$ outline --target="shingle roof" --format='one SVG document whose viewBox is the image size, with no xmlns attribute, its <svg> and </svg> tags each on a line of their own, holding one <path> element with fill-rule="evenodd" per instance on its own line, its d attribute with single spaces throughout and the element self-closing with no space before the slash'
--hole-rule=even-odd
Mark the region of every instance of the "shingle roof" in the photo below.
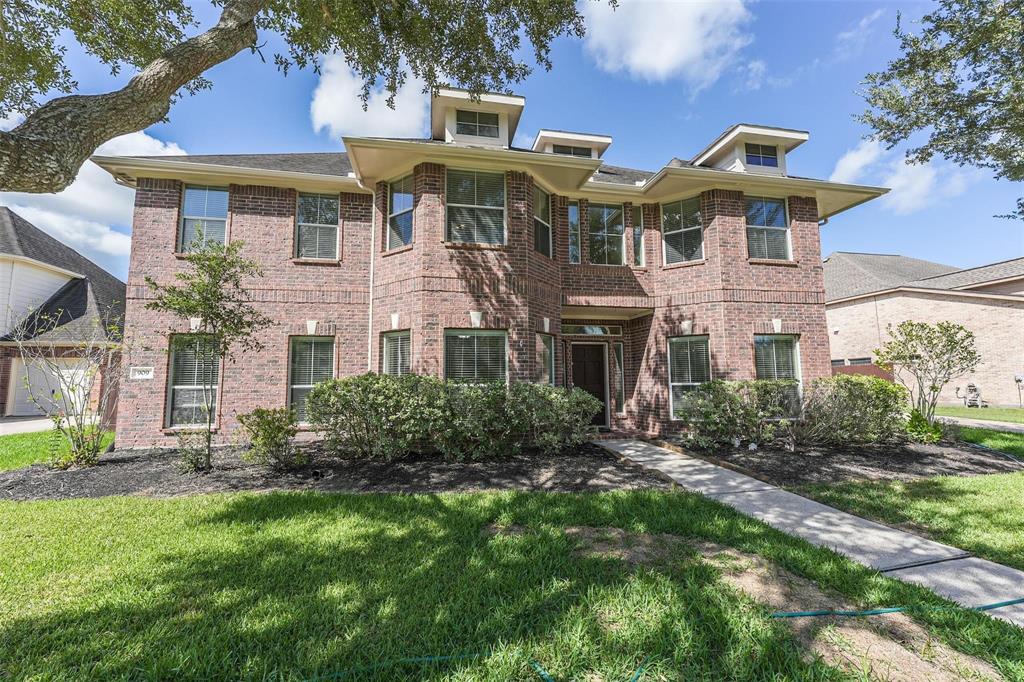
<svg viewBox="0 0 1024 682">
<path fill-rule="evenodd" d="M 592 177 L 593 181 L 622 184 L 634 185 L 638 182 L 644 182 L 656 174 L 654 172 L 602 164 Z"/>
<path fill-rule="evenodd" d="M 956 289 L 1014 277 L 1024 276 L 1024 257 L 961 270 L 947 274 L 942 274 L 916 280 L 912 285 L 927 288 Z"/>
<path fill-rule="evenodd" d="M 16 327 L 35 339 L 42 340 L 58 335 L 52 331 L 54 319 L 62 328 L 59 335 L 66 338 L 80 330 L 84 335 L 92 325 L 123 319 L 126 285 L 108 272 L 71 248 L 42 231 L 6 207 L 0 207 L 0 253 L 28 258 L 73 272 L 82 276 L 68 282 Z M 9 341 L 13 339 L 13 335 L 8 335 L 0 340 Z"/>
<path fill-rule="evenodd" d="M 265 170 L 311 173 L 346 177 L 353 169 L 345 152 L 321 152 L 316 153 L 250 154 L 157 156 L 137 156 L 133 158 L 164 160 L 190 163 L 220 165 Z"/>
<path fill-rule="evenodd" d="M 826 302 L 887 289 L 927 277 L 955 272 L 956 267 L 893 254 L 877 254 L 842 252 L 834 252 L 823 261 L 824 270 Z"/>
</svg>

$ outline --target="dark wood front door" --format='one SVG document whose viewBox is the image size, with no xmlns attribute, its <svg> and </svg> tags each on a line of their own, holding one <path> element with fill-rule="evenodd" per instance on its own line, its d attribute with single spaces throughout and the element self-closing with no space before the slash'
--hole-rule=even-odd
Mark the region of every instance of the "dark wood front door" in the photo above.
<svg viewBox="0 0 1024 682">
<path fill-rule="evenodd" d="M 594 344 L 572 344 L 572 375 L 573 385 L 586 391 L 601 401 L 603 408 L 594 418 L 592 424 L 600 426 L 607 426 L 607 389 L 605 355 L 605 346 Z"/>
</svg>

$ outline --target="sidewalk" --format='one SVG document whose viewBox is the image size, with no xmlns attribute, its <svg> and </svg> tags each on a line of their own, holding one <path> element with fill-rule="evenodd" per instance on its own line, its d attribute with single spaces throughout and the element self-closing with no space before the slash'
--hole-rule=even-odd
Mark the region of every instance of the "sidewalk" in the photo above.
<svg viewBox="0 0 1024 682">
<path fill-rule="evenodd" d="M 975 427 L 1007 432 L 1024 434 L 1024 424 L 1020 424 L 1008 422 L 978 419 L 938 415 L 938 419 L 950 422 L 965 427 Z"/>
<path fill-rule="evenodd" d="M 53 428 L 53 423 L 49 417 L 6 417 L 0 418 L 0 436 L 5 435 L 43 431 Z"/>
<path fill-rule="evenodd" d="M 827 547 L 897 579 L 919 584 L 959 604 L 970 607 L 1024 597 L 1024 572 L 972 556 L 967 552 L 846 513 L 728 469 L 637 440 L 602 440 L 598 444 L 641 466 L 661 472 L 685 488 L 707 496 L 791 535 L 804 539 L 815 545 Z M 1024 628 L 1024 603 L 987 612 Z"/>
</svg>

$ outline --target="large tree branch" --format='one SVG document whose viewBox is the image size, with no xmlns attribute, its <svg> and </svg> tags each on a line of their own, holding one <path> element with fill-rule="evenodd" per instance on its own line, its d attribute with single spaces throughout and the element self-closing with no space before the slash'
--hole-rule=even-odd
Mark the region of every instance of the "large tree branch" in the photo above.
<svg viewBox="0 0 1024 682">
<path fill-rule="evenodd" d="M 148 65 L 123 88 L 114 92 L 96 95 L 74 95 L 54 99 L 31 113 L 22 124 L 8 132 L 0 132 L 0 190 L 42 193 L 62 191 L 74 180 L 81 166 L 101 144 L 120 135 L 141 130 L 165 118 L 176 91 L 215 65 L 227 60 L 246 47 L 254 47 L 256 40 L 255 16 L 266 6 L 267 0 L 226 0 L 218 24 L 208 30 L 172 48 Z"/>
</svg>

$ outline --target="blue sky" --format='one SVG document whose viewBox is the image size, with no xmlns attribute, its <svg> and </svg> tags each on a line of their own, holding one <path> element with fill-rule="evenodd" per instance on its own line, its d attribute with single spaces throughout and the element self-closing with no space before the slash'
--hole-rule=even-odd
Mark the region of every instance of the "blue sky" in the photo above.
<svg viewBox="0 0 1024 682">
<path fill-rule="evenodd" d="M 516 142 L 527 145 L 541 126 L 607 134 L 615 138 L 604 159 L 611 164 L 657 170 L 674 156 L 690 158 L 733 122 L 748 122 L 810 130 L 810 139 L 787 159 L 790 174 L 893 187 L 891 195 L 833 218 L 822 231 L 823 255 L 835 250 L 897 253 L 965 267 L 1024 255 L 1024 224 L 992 217 L 1011 208 L 1023 187 L 993 180 L 986 171 L 956 167 L 938 158 L 926 166 L 906 166 L 900 149 L 889 152 L 861 140 L 866 131 L 853 117 L 864 108 L 857 91 L 865 73 L 882 68 L 897 52 L 892 32 L 898 10 L 911 20 L 927 12 L 932 3 L 847 2 L 829 1 L 803 2 L 724 0 L 713 3 L 622 0 L 614 13 L 601 1 L 584 3 L 590 35 L 583 41 L 561 39 L 554 45 L 551 72 L 539 70 L 513 89 L 528 98 Z M 340 135 L 418 135 L 426 133 L 428 100 L 412 82 L 399 94 L 396 111 L 387 110 L 380 95 L 373 97 L 366 114 L 357 99 L 359 84 L 339 58 L 326 58 L 322 75 L 307 71 L 281 76 L 270 60 L 278 44 L 272 35 L 263 51 L 268 61 L 245 52 L 209 72 L 214 88 L 176 102 L 167 122 L 108 144 L 102 152 L 115 154 L 296 152 L 342 150 Z M 116 187 L 106 174 L 88 163 L 74 185 L 59 196 L 0 195 L 0 200 L 121 276 L 126 276 L 131 216 L 131 190 Z M 128 76 L 111 77 L 106 69 L 71 46 L 70 62 L 83 92 L 100 92 L 122 84 Z M 201 18 L 213 20 L 213 9 L 196 6 Z"/>
</svg>

